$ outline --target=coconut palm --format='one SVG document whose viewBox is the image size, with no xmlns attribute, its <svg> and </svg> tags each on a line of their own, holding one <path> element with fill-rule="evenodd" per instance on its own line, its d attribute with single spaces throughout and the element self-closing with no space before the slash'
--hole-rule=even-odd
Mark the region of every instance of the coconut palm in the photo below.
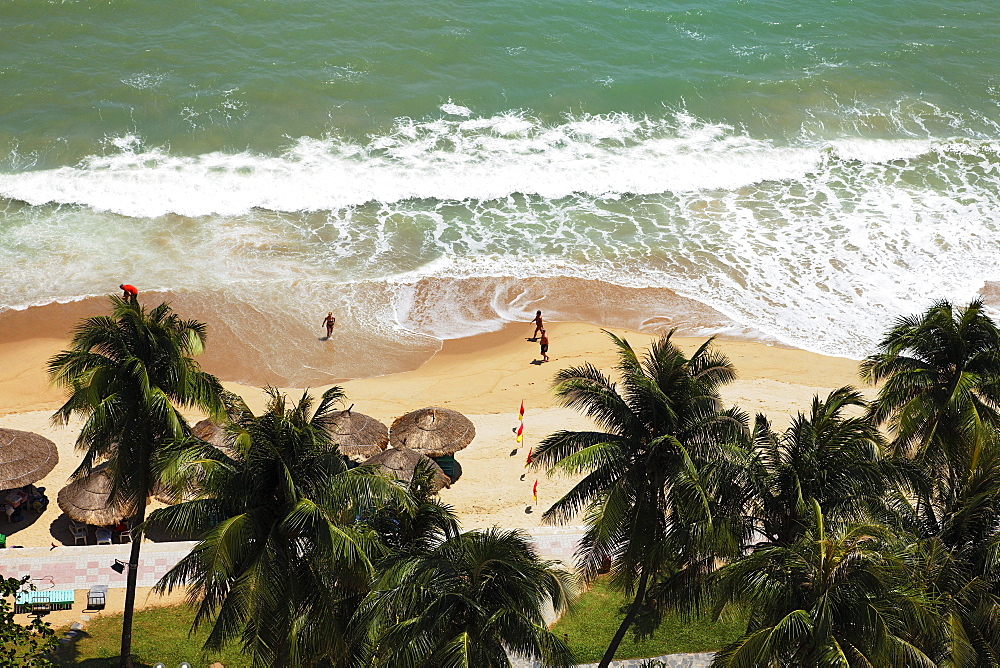
<svg viewBox="0 0 1000 668">
<path fill-rule="evenodd" d="M 370 648 L 363 665 L 405 668 L 441 668 L 454 666 L 491 668 L 510 667 L 510 656 L 539 661 L 546 666 L 574 666 L 571 653 L 561 639 L 547 629 L 542 610 L 550 604 L 559 612 L 567 605 L 571 589 L 570 575 L 538 557 L 528 536 L 521 531 L 492 529 L 447 537 L 440 532 L 437 544 L 426 553 L 399 558 L 378 578 L 358 614 L 357 621 L 370 635 Z"/>
<path fill-rule="evenodd" d="M 175 473 L 173 481 L 183 487 L 195 477 L 201 486 L 199 498 L 154 512 L 149 521 L 176 533 L 204 532 L 198 544 L 156 586 L 160 592 L 187 585 L 190 600 L 197 605 L 194 628 L 208 623 L 211 627 L 204 649 L 217 649 L 237 642 L 253 666 L 341 664 L 350 651 L 344 633 L 349 617 L 368 590 L 374 572 L 373 561 L 381 552 L 377 535 L 357 520 L 365 509 L 389 503 L 408 509 L 410 501 L 402 487 L 364 467 L 349 470 L 330 439 L 328 427 L 343 393 L 336 386 L 325 392 L 313 411 L 313 399 L 305 392 L 297 403 L 289 403 L 284 395 L 269 388 L 267 410 L 258 417 L 238 401 L 230 409 L 231 420 L 226 426 L 226 443 L 233 457 L 208 443 L 179 443 L 163 470 Z M 185 470 L 195 472 L 185 479 Z"/>
<path fill-rule="evenodd" d="M 974 470 L 961 481 L 961 486 L 938 498 L 938 502 L 928 505 L 914 499 L 900 508 L 899 525 L 912 534 L 907 557 L 913 578 L 942 601 L 942 616 L 948 629 L 946 650 L 940 665 L 969 666 L 1000 665 L 1000 510 L 1000 450 L 995 445 L 984 449 Z"/>
<path fill-rule="evenodd" d="M 893 513 L 887 502 L 896 498 L 892 491 L 891 482 L 905 483 L 910 469 L 903 463 L 883 457 L 883 440 L 874 422 L 864 415 L 846 415 L 851 409 L 859 413 L 868 406 L 860 393 L 849 386 L 832 391 L 825 399 L 815 396 L 808 414 L 799 413 L 782 435 L 773 432 L 766 417 L 758 414 L 753 431 L 754 439 L 751 448 L 745 453 L 737 452 L 731 472 L 734 484 L 744 486 L 748 518 L 759 541 L 787 547 L 802 537 L 814 518 L 812 502 L 817 501 L 828 522 L 832 519 L 854 521 L 885 518 Z"/>
<path fill-rule="evenodd" d="M 655 341 L 641 361 L 627 341 L 608 333 L 618 351 L 620 386 L 590 364 L 561 370 L 555 378 L 555 392 L 564 405 L 576 408 L 596 421 L 597 431 L 561 431 L 546 437 L 534 453 L 534 465 L 551 467 L 549 473 L 585 474 L 582 480 L 543 514 L 547 521 L 565 521 L 584 511 L 587 528 L 578 553 L 583 578 L 590 580 L 610 561 L 614 582 L 633 599 L 600 665 L 606 667 L 644 604 L 650 579 L 666 575 L 659 588 L 661 599 L 671 585 L 679 595 L 694 591 L 689 584 L 700 574 L 713 568 L 721 546 L 734 553 L 745 540 L 741 527 L 722 520 L 735 514 L 718 515 L 716 486 L 720 481 L 714 461 L 724 446 L 745 437 L 747 417 L 737 409 L 723 410 L 718 388 L 735 379 L 735 372 L 727 357 L 712 350 L 710 339 L 688 357 L 671 341 L 673 332 Z"/>
<path fill-rule="evenodd" d="M 69 398 L 52 419 L 63 424 L 76 414 L 86 418 L 75 445 L 85 453 L 75 475 L 88 475 L 95 465 L 105 462 L 111 482 L 110 503 L 122 508 L 138 508 L 135 519 L 140 526 L 132 542 L 128 568 L 120 661 L 122 666 L 131 666 L 131 634 L 138 561 L 141 548 L 141 528 L 148 498 L 158 482 L 152 463 L 159 448 L 185 435 L 189 428 L 179 409 L 196 407 L 214 414 L 221 410 L 220 385 L 215 377 L 202 371 L 192 357 L 202 351 L 206 337 L 206 325 L 194 320 L 182 320 L 165 302 L 148 312 L 136 301 L 110 297 L 112 315 L 87 318 L 75 329 L 70 348 L 48 360 L 48 371 L 54 382 L 70 390 Z"/>
<path fill-rule="evenodd" d="M 947 602 L 947 617 L 950 630 L 947 660 L 955 665 L 994 665 L 1000 662 L 1000 576 L 997 548 L 1000 536 L 1000 332 L 983 310 L 982 302 L 977 299 L 961 310 L 942 300 L 923 314 L 901 319 L 881 342 L 879 351 L 862 363 L 862 375 L 871 382 L 884 382 L 871 411 L 876 420 L 888 424 L 896 452 L 915 458 L 924 480 L 899 509 L 899 526 L 913 534 L 914 573 Z"/>
<path fill-rule="evenodd" d="M 911 580 L 911 571 L 895 553 L 884 529 L 878 526 L 853 526 L 831 535 L 826 530 L 819 504 L 814 500 L 811 504 L 815 517 L 801 539 L 789 545 L 764 545 L 743 558 L 725 566 L 713 575 L 718 601 L 717 616 L 725 606 L 735 605 L 750 613 L 747 634 L 716 653 L 712 666 L 723 668 L 774 666 L 920 666 L 933 667 L 941 635 L 936 600 Z"/>
<path fill-rule="evenodd" d="M 437 469 L 428 462 L 417 463 L 412 479 L 404 484 L 410 498 L 408 505 L 387 503 L 366 513 L 365 523 L 378 533 L 386 549 L 379 563 L 380 567 L 387 567 L 401 559 L 430 553 L 441 541 L 456 537 L 460 534 L 458 521 L 451 506 L 442 502 L 436 495 L 436 483 Z"/>
<path fill-rule="evenodd" d="M 963 309 L 955 309 L 948 301 L 939 301 L 922 315 L 901 318 L 879 344 L 879 351 L 862 362 L 861 373 L 866 382 L 884 383 L 870 412 L 879 424 L 887 423 L 897 452 L 923 460 L 929 468 L 949 479 L 950 485 L 972 467 L 990 433 L 1000 427 L 1000 331 L 984 312 L 982 300 L 975 300 Z"/>
</svg>

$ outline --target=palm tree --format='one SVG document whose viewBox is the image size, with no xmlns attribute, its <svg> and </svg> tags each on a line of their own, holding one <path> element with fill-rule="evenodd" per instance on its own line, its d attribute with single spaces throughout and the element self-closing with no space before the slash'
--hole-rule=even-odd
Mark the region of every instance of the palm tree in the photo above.
<svg viewBox="0 0 1000 668">
<path fill-rule="evenodd" d="M 338 386 L 326 391 L 313 412 L 313 399 L 305 392 L 297 403 L 289 404 L 285 396 L 269 387 L 267 410 L 257 417 L 241 402 L 232 400 L 225 438 L 233 457 L 207 443 L 179 443 L 160 466 L 173 474 L 174 485 L 188 488 L 192 480 L 198 480 L 202 491 L 196 499 L 153 512 L 150 521 L 179 534 L 203 532 L 201 541 L 155 587 L 162 592 L 187 584 L 190 599 L 198 606 L 193 626 L 212 625 L 204 649 L 216 649 L 238 642 L 253 666 L 341 664 L 352 651 L 344 635 L 348 618 L 368 591 L 374 573 L 373 561 L 382 551 L 377 535 L 358 520 L 365 510 L 389 503 L 405 509 L 412 505 L 404 489 L 364 466 L 349 471 L 330 439 L 328 428 L 343 394 Z"/>
<path fill-rule="evenodd" d="M 404 485 L 410 497 L 408 505 L 387 503 L 366 513 L 364 522 L 378 533 L 386 549 L 377 566 L 384 569 L 405 558 L 429 554 L 441 541 L 457 537 L 460 533 L 458 521 L 451 506 L 442 502 L 434 492 L 435 466 L 426 460 L 417 464 L 412 479 Z"/>
<path fill-rule="evenodd" d="M 138 509 L 134 519 L 139 526 L 132 542 L 129 562 L 120 659 L 122 666 L 131 666 L 131 635 L 138 561 L 141 548 L 141 529 L 148 499 L 158 481 L 152 463 L 158 450 L 165 444 L 186 434 L 189 427 L 178 409 L 196 407 L 214 414 L 221 410 L 220 385 L 215 377 L 202 371 L 192 357 L 202 351 L 206 337 L 206 325 L 194 320 L 182 320 L 165 302 L 148 312 L 135 301 L 111 297 L 112 315 L 85 319 L 75 330 L 70 348 L 48 360 L 48 373 L 55 383 L 69 389 L 69 398 L 52 418 L 63 424 L 76 414 L 87 418 L 75 444 L 85 453 L 75 475 L 88 474 L 96 464 L 106 461 L 111 481 L 110 502 L 121 508 Z"/>
<path fill-rule="evenodd" d="M 981 300 L 975 300 L 962 310 L 943 300 L 921 315 L 900 319 L 881 342 L 879 350 L 862 364 L 862 375 L 871 382 L 885 382 L 870 410 L 875 420 L 888 424 L 896 452 L 913 458 L 924 480 L 899 507 L 898 526 L 914 535 L 911 547 L 914 574 L 945 601 L 950 632 L 947 659 L 957 665 L 997 665 L 1000 657 L 1000 487 L 1000 331 L 984 312 Z"/>
<path fill-rule="evenodd" d="M 713 578 L 718 599 L 716 615 L 732 604 L 750 612 L 747 634 L 716 653 L 712 666 L 723 668 L 798 666 L 934 666 L 941 628 L 935 599 L 910 580 L 912 571 L 892 549 L 887 532 L 880 526 L 853 526 L 828 536 L 819 504 L 815 500 L 810 504 L 815 516 L 804 536 L 790 545 L 765 545 L 714 573 Z"/>
<path fill-rule="evenodd" d="M 1000 665 L 1000 517 L 1000 449 L 994 444 L 980 455 L 975 469 L 962 479 L 960 487 L 940 496 L 935 503 L 927 504 L 917 500 L 901 506 L 897 518 L 899 527 L 910 535 L 907 557 L 912 577 L 942 601 L 942 616 L 948 629 L 946 650 L 940 663 L 958 666 Z"/>
<path fill-rule="evenodd" d="M 1000 331 L 984 312 L 982 300 L 974 300 L 965 309 L 955 309 L 948 301 L 939 301 L 921 316 L 902 317 L 880 343 L 878 352 L 865 359 L 861 366 L 862 378 L 871 383 L 885 382 L 871 408 L 871 414 L 879 424 L 887 423 L 893 438 L 893 445 L 898 453 L 916 457 L 954 484 L 956 477 L 973 468 L 984 443 L 1000 425 Z"/>
<path fill-rule="evenodd" d="M 881 519 L 893 514 L 887 502 L 895 498 L 890 482 L 906 483 L 907 468 L 903 463 L 887 459 L 882 454 L 883 440 L 874 422 L 866 416 L 847 416 L 846 411 L 866 409 L 867 403 L 859 392 L 848 386 L 832 391 L 824 401 L 815 396 L 808 414 L 799 413 L 782 435 L 773 432 L 765 416 L 757 415 L 753 431 L 754 439 L 749 451 L 736 453 L 731 470 L 733 484 L 742 486 L 747 510 L 755 535 L 764 543 L 788 546 L 800 539 L 809 528 L 814 517 L 812 502 L 817 501 L 826 519 L 848 520 Z"/>
<path fill-rule="evenodd" d="M 561 370 L 555 378 L 555 392 L 565 406 L 577 408 L 594 420 L 599 431 L 560 431 L 545 438 L 535 452 L 534 465 L 551 467 L 549 473 L 585 474 L 582 480 L 543 515 L 547 521 L 565 521 L 584 510 L 587 529 L 579 549 L 580 571 L 589 582 L 610 560 L 614 582 L 633 599 L 600 664 L 607 666 L 645 602 L 650 579 L 667 574 L 659 588 L 661 597 L 670 586 L 681 596 L 690 591 L 693 578 L 713 568 L 720 546 L 735 552 L 745 540 L 742 527 L 722 520 L 713 487 L 720 482 L 712 460 L 724 446 L 745 437 L 747 417 L 736 409 L 722 410 L 719 388 L 735 378 L 735 372 L 726 356 L 711 350 L 711 338 L 688 357 L 671 341 L 673 331 L 655 342 L 641 361 L 626 340 L 608 333 L 618 350 L 621 388 L 591 364 Z"/>
<path fill-rule="evenodd" d="M 572 654 L 561 639 L 547 629 L 542 609 L 549 603 L 559 612 L 567 605 L 571 589 L 570 575 L 537 556 L 528 536 L 519 530 L 491 530 L 470 532 L 446 538 L 442 532 L 429 552 L 399 558 L 381 574 L 357 616 L 357 622 L 370 633 L 370 649 L 365 665 L 407 668 L 433 668 L 458 667 L 505 668 L 511 666 L 509 655 L 540 661 L 547 666 L 573 666 Z"/>
</svg>

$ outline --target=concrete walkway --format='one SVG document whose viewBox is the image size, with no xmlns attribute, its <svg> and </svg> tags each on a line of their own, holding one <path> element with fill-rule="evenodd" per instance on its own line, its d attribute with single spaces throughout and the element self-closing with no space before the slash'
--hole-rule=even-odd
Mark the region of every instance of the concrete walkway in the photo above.
<svg viewBox="0 0 1000 668">
<path fill-rule="evenodd" d="M 29 547 L 0 549 L 0 576 L 19 578 L 30 574 L 37 589 L 88 589 L 95 584 L 105 584 L 112 588 L 125 587 L 126 575 L 110 569 L 115 560 L 128 561 L 130 544 L 59 546 L 52 548 Z M 143 544 L 139 563 L 137 587 L 151 587 L 195 545 L 195 541 L 165 542 L 147 542 Z M 541 556 L 548 559 L 561 561 L 567 567 L 572 567 L 574 553 L 582 534 L 582 526 L 536 527 L 525 530 L 532 538 Z"/>
<path fill-rule="evenodd" d="M 131 546 L 127 543 L 111 545 L 59 546 L 52 548 L 25 547 L 0 550 L 0 576 L 20 578 L 29 574 L 37 590 L 60 589 L 87 589 L 96 584 L 105 584 L 112 588 L 124 588 L 126 583 L 126 574 L 117 572 L 111 568 L 116 559 L 127 563 Z M 192 541 L 178 542 L 147 542 L 143 544 L 139 562 L 137 587 L 151 587 L 196 544 Z"/>
</svg>

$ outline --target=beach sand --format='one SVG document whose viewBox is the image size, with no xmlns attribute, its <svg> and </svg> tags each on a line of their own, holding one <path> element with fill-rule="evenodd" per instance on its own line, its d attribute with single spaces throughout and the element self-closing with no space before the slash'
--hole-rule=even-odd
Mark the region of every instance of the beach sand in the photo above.
<svg viewBox="0 0 1000 668">
<path fill-rule="evenodd" d="M 416 370 L 373 378 L 343 381 L 350 405 L 387 423 L 407 411 L 436 404 L 468 414 L 478 429 L 475 441 L 457 455 L 463 476 L 440 497 L 454 507 L 465 527 L 508 526 L 530 527 L 540 525 L 542 511 L 573 484 L 573 480 L 547 478 L 544 472 L 524 469 L 526 453 L 548 434 L 560 429 L 589 428 L 589 421 L 570 409 L 561 408 L 550 390 L 553 375 L 563 367 L 587 362 L 612 373 L 616 355 L 606 335 L 596 326 L 579 323 L 548 323 L 552 361 L 541 365 L 538 344 L 525 340 L 533 331 L 529 323 L 512 323 L 500 331 L 444 342 L 442 350 Z M 50 422 L 52 411 L 63 401 L 62 391 L 49 385 L 45 372 L 45 361 L 68 344 L 67 334 L 45 338 L 29 337 L 25 331 L 4 330 L 0 322 L 0 363 L 0 426 L 41 433 L 58 444 L 60 457 L 57 467 L 38 484 L 45 487 L 51 502 L 41 517 L 29 516 L 25 523 L 5 527 L 11 545 L 47 546 L 51 543 L 71 543 L 71 538 L 55 499 L 80 460 L 73 446 L 80 423 L 57 427 Z M 725 400 L 752 413 L 765 412 L 778 428 L 788 423 L 791 414 L 807 407 L 814 394 L 857 382 L 857 362 L 754 342 L 717 340 L 718 347 L 731 357 L 741 378 L 723 390 Z M 254 410 L 261 410 L 265 395 L 257 388 L 227 382 L 227 387 L 243 396 Z M 615 329 L 638 350 L 648 345 L 656 335 Z M 526 408 L 523 444 L 517 444 L 512 430 L 518 426 L 517 412 L 522 400 Z M 678 344 L 693 351 L 705 338 L 679 338 Z M 534 480 L 538 480 L 538 505 L 531 503 Z M 296 397 L 302 389 L 286 389 Z M 318 395 L 326 386 L 310 390 Z M 190 414 L 192 421 L 203 416 Z"/>
</svg>

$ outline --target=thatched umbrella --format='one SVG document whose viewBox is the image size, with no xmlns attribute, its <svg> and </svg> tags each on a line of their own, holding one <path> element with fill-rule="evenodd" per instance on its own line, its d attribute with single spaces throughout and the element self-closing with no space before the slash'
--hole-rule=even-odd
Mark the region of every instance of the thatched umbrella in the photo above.
<svg viewBox="0 0 1000 668">
<path fill-rule="evenodd" d="M 222 426 L 210 419 L 203 419 L 194 425 L 191 430 L 191 435 L 216 447 L 231 459 L 235 459 L 239 458 L 239 453 L 227 442 L 225 429 Z"/>
<path fill-rule="evenodd" d="M 0 490 L 18 488 L 38 481 L 52 471 L 58 461 L 58 451 L 56 445 L 48 439 L 34 433 L 10 429 L 0 429 Z"/>
<path fill-rule="evenodd" d="M 367 465 L 377 465 L 389 475 L 401 481 L 408 482 L 412 480 L 416 467 L 422 462 L 429 464 L 433 472 L 433 490 L 437 493 L 441 488 L 450 486 L 450 479 L 433 460 L 426 456 L 406 448 L 389 448 L 370 458 L 363 463 Z"/>
<path fill-rule="evenodd" d="M 341 446 L 377 446 L 384 450 L 389 440 L 388 430 L 386 426 L 377 420 L 361 413 L 355 412 L 349 408 L 333 416 L 328 431 L 333 442 Z"/>
<path fill-rule="evenodd" d="M 90 474 L 76 479 L 59 491 L 56 502 L 66 515 L 75 521 L 98 526 L 109 526 L 135 514 L 118 507 L 108 505 L 112 482 L 103 464 L 92 470 Z"/>
<path fill-rule="evenodd" d="M 474 438 L 476 434 L 473 423 L 459 412 L 449 409 L 437 407 L 429 407 L 407 413 L 394 421 L 390 430 L 390 442 L 393 447 L 411 449 L 419 453 L 432 457 L 450 455 L 466 447 Z"/>
<path fill-rule="evenodd" d="M 202 419 L 191 428 L 191 435 L 214 446 L 231 459 L 238 459 L 238 453 L 227 444 L 225 431 L 222 426 L 210 419 Z M 154 488 L 153 497 L 164 504 L 174 504 L 191 500 L 197 497 L 196 491 L 186 491 L 179 495 L 169 490 L 163 484 L 156 484 Z"/>
<path fill-rule="evenodd" d="M 345 456 L 355 463 L 360 464 L 374 456 L 383 452 L 383 448 L 377 445 L 352 445 L 346 446 L 342 445 L 338 447 L 339 453 Z"/>
<path fill-rule="evenodd" d="M 191 430 L 192 435 L 217 447 L 226 448 L 225 433 L 222 427 L 217 423 L 209 419 L 203 419 L 194 425 Z"/>
</svg>

